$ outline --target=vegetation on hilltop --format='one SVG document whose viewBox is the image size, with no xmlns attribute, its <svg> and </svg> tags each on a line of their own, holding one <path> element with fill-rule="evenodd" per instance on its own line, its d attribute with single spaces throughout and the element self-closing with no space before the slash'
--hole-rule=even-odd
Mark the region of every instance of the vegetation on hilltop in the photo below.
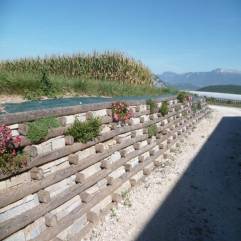
<svg viewBox="0 0 241 241">
<path fill-rule="evenodd" d="M 211 86 L 207 86 L 199 89 L 198 91 L 215 92 L 222 93 L 237 94 L 241 94 L 241 85 L 213 85 Z"/>
<path fill-rule="evenodd" d="M 44 96 L 51 97 L 59 97 L 65 95 L 84 95 L 107 96 L 123 96 L 150 95 L 155 96 L 174 92 L 169 88 L 157 88 L 153 86 L 153 75 L 149 69 L 140 62 L 119 53 L 106 52 L 102 54 L 95 53 L 91 55 L 56 56 L 52 57 L 31 59 L 21 59 L 17 60 L 0 62 L 0 94 L 16 94 L 21 95 L 28 99 L 38 99 Z"/>
<path fill-rule="evenodd" d="M 167 93 L 173 93 L 174 90 L 169 88 L 157 88 L 153 86 L 153 75 L 151 71 L 140 62 L 119 53 L 106 52 L 102 54 L 95 53 L 90 55 L 55 56 L 51 57 L 30 59 L 31 58 L 0 62 L 0 94 L 18 94 L 24 96 L 28 99 L 37 99 L 43 96 L 54 97 L 66 95 L 84 95 L 107 96 L 129 96 L 146 95 L 155 96 Z"/>
<path fill-rule="evenodd" d="M 104 53 L 95 53 L 87 55 L 81 54 L 69 56 L 55 56 L 43 58 L 28 58 L 9 61 L 3 61 L 0 65 L 0 72 L 4 71 L 10 73 L 26 73 L 37 74 L 43 71 L 49 75 L 62 76 L 72 78 L 93 79 L 115 81 L 128 84 L 140 84 L 151 85 L 153 76 L 150 70 L 140 62 L 120 53 L 106 52 Z"/>
</svg>

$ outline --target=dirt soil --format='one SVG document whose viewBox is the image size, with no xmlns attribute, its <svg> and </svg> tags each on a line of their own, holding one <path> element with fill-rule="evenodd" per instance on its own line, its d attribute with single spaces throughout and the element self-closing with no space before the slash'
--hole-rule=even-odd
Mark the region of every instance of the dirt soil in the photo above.
<svg viewBox="0 0 241 241">
<path fill-rule="evenodd" d="M 197 126 L 195 130 L 175 151 L 171 153 L 166 163 L 159 167 L 141 183 L 130 191 L 123 202 L 116 207 L 105 217 L 105 221 L 98 225 L 84 240 L 89 241 L 183 241 L 241 241 L 241 235 L 241 123 L 241 109 L 216 106 L 211 106 L 213 113 L 207 118 L 202 120 Z"/>
</svg>

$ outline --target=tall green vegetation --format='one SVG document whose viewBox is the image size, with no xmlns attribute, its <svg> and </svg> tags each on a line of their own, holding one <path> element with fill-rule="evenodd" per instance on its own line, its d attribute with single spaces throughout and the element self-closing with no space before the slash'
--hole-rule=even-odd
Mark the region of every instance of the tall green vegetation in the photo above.
<svg viewBox="0 0 241 241">
<path fill-rule="evenodd" d="M 25 73 L 38 74 L 44 69 L 47 75 L 59 75 L 71 78 L 93 79 L 115 81 L 128 84 L 151 85 L 153 76 L 150 70 L 140 62 L 137 61 L 120 53 L 107 52 L 103 53 L 95 53 L 87 55 L 80 54 L 69 56 L 55 56 L 44 58 L 28 58 L 11 61 L 5 61 L 0 64 L 0 72 L 17 73 Z"/>
<path fill-rule="evenodd" d="M 37 99 L 43 96 L 54 97 L 68 94 L 73 95 L 99 95 L 112 96 L 149 95 L 156 96 L 165 93 L 174 93 L 170 88 L 157 88 L 153 86 L 153 75 L 149 69 L 140 62 L 120 53 L 105 52 L 101 54 L 96 53 L 87 55 L 80 54 L 69 56 L 55 56 L 43 58 L 30 58 L 7 61 L 0 62 L 0 94 L 16 94 L 23 95 L 28 99 Z"/>
</svg>

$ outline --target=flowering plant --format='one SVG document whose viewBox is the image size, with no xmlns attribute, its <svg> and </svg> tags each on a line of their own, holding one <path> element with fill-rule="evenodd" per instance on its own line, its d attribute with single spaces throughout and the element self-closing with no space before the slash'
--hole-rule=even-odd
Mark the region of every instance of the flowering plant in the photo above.
<svg viewBox="0 0 241 241">
<path fill-rule="evenodd" d="M 15 155 L 16 155 L 17 148 L 19 147 L 21 140 L 20 136 L 18 136 L 14 138 L 11 133 L 11 129 L 4 125 L 0 125 L 0 155 L 5 153 L 9 153 Z"/>
<path fill-rule="evenodd" d="M 20 136 L 14 137 L 13 137 L 11 133 L 11 129 L 9 128 L 5 125 L 0 125 L 0 170 L 3 172 L 12 171 L 17 169 L 21 167 L 26 164 L 26 161 L 23 155 L 18 155 L 20 152 L 20 148 L 21 138 Z"/>
<path fill-rule="evenodd" d="M 128 105 L 126 103 L 122 102 L 117 102 L 112 104 L 112 113 L 113 121 L 116 122 L 124 122 L 124 123 L 129 119 L 132 117 L 132 112 L 128 109 Z"/>
</svg>

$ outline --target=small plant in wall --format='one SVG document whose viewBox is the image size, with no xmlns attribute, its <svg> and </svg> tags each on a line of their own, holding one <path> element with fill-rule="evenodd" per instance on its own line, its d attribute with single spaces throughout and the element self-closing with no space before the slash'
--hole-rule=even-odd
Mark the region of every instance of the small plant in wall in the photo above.
<svg viewBox="0 0 241 241">
<path fill-rule="evenodd" d="M 153 125 L 149 126 L 147 132 L 148 130 L 148 136 L 149 138 L 153 136 L 156 136 L 157 134 L 157 127 L 154 123 Z"/>
<path fill-rule="evenodd" d="M 192 96 L 188 95 L 188 93 L 184 92 L 179 92 L 177 96 L 177 100 L 178 98 L 179 102 L 184 103 L 188 101 L 190 101 L 191 103 L 192 99 Z"/>
<path fill-rule="evenodd" d="M 112 104 L 112 114 L 113 122 L 117 122 L 121 124 L 123 124 L 132 117 L 132 112 L 128 109 L 128 105 L 124 102 L 117 102 Z"/>
<path fill-rule="evenodd" d="M 193 113 L 196 113 L 197 111 L 197 106 L 195 102 L 191 107 Z"/>
<path fill-rule="evenodd" d="M 67 135 L 73 136 L 74 140 L 77 142 L 79 142 L 86 143 L 86 142 L 94 140 L 100 133 L 101 129 L 101 120 L 98 118 L 92 118 L 88 120 L 81 123 L 77 118 L 74 123 L 66 132 Z"/>
<path fill-rule="evenodd" d="M 27 130 L 27 136 L 30 141 L 34 144 L 37 144 L 44 140 L 48 133 L 49 128 L 50 129 L 59 127 L 60 125 L 57 119 L 53 117 L 45 117 L 47 118 L 42 118 L 38 120 L 28 123 Z"/>
<path fill-rule="evenodd" d="M 158 108 L 157 104 L 154 100 L 150 99 L 149 98 L 146 102 L 146 105 L 149 105 L 150 109 L 150 114 L 154 114 L 154 113 L 158 112 Z"/>
<path fill-rule="evenodd" d="M 168 114 L 169 109 L 168 104 L 168 102 L 167 101 L 163 101 L 161 107 L 160 108 L 160 112 L 162 116 L 166 116 L 164 115 Z"/>
<path fill-rule="evenodd" d="M 123 201 L 124 206 L 131 207 L 132 205 L 131 201 L 130 200 L 130 195 L 128 191 L 125 191 L 121 193 L 121 194 Z"/>
<path fill-rule="evenodd" d="M 23 155 L 20 147 L 21 139 L 19 136 L 15 137 L 13 137 L 11 133 L 11 129 L 9 128 L 5 125 L 0 125 L 0 173 L 14 173 L 27 164 L 26 157 L 27 156 Z"/>
</svg>

